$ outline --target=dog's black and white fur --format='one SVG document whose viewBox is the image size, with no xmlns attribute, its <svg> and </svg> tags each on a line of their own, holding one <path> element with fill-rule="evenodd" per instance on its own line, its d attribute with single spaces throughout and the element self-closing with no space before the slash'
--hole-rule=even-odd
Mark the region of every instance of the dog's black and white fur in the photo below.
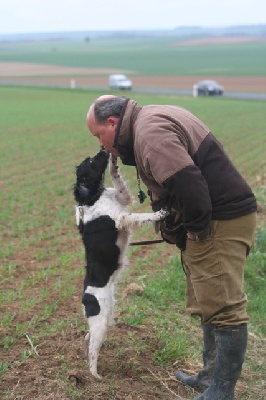
<svg viewBox="0 0 266 400">
<path fill-rule="evenodd" d="M 114 296 L 115 286 L 121 273 L 127 262 L 126 254 L 129 243 L 131 228 L 139 226 L 146 222 L 155 222 L 164 218 L 168 213 L 164 210 L 154 213 L 131 213 L 127 211 L 127 207 L 131 202 L 131 195 L 118 169 L 115 158 L 102 149 L 92 158 L 86 158 L 76 169 L 76 182 L 74 186 L 74 196 L 77 203 L 76 210 L 76 221 L 85 247 L 86 259 L 86 272 L 82 302 L 84 307 L 84 313 L 89 325 L 89 332 L 85 338 L 88 350 L 88 357 L 90 372 L 97 378 L 102 379 L 97 370 L 97 364 L 99 352 L 107 333 L 108 326 L 112 324 L 114 312 Z M 105 188 L 104 183 L 104 175 L 109 160 L 109 171 L 115 188 Z"/>
</svg>

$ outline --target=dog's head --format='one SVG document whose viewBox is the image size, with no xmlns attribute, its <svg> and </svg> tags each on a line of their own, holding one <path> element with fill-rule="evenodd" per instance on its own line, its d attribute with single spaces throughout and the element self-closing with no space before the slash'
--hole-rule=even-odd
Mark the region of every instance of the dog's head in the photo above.
<svg viewBox="0 0 266 400">
<path fill-rule="evenodd" d="M 99 198 L 104 188 L 104 175 L 108 162 L 109 157 L 109 153 L 103 148 L 93 157 L 89 157 L 84 160 L 81 164 L 76 167 L 76 182 L 74 186 L 74 196 L 76 201 L 80 206 L 85 205 L 89 206 L 95 203 Z"/>
</svg>

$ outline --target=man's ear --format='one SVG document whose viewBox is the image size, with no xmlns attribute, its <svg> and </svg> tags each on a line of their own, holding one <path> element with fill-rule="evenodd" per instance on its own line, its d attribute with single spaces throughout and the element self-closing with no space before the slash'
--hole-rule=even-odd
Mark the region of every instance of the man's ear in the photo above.
<svg viewBox="0 0 266 400">
<path fill-rule="evenodd" d="M 117 127 L 118 122 L 118 118 L 113 116 L 111 116 L 107 118 L 107 120 L 112 126 Z"/>
</svg>

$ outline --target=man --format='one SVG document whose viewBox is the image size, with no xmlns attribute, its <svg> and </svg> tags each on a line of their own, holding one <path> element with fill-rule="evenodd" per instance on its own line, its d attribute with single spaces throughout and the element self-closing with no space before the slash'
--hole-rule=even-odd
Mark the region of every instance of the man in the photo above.
<svg viewBox="0 0 266 400">
<path fill-rule="evenodd" d="M 176 106 L 160 105 L 141 106 L 136 102 L 124 97 L 105 95 L 97 99 L 88 110 L 87 124 L 90 131 L 109 152 L 120 158 L 125 165 L 136 166 L 141 178 L 149 190 L 152 208 L 156 210 L 165 205 L 172 211 L 172 223 L 177 216 L 182 218 L 182 225 L 186 234 L 183 240 L 176 239 L 176 243 L 181 249 L 186 275 L 186 306 L 190 314 L 200 316 L 203 333 L 203 369 L 193 376 L 188 376 L 180 371 L 176 372 L 176 377 L 187 385 L 201 389 L 203 393 L 194 400 L 233 400 L 235 385 L 240 375 L 247 345 L 247 327 L 246 296 L 243 291 L 243 279 L 245 262 L 253 240 L 255 229 L 257 204 L 251 189 L 233 165 L 220 144 L 205 124 L 187 110 Z"/>
</svg>

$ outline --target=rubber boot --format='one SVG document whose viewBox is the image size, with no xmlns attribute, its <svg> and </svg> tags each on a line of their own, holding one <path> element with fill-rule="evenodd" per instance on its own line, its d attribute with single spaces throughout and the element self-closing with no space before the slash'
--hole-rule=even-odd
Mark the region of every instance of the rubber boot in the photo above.
<svg viewBox="0 0 266 400">
<path fill-rule="evenodd" d="M 247 343 L 247 324 L 236 327 L 220 328 L 215 329 L 215 338 L 217 355 L 215 361 L 213 377 L 209 388 L 203 393 L 195 398 L 193 400 L 234 400 L 234 391 L 236 383 L 241 374 L 242 366 L 244 361 Z"/>
<path fill-rule="evenodd" d="M 176 378 L 191 387 L 199 389 L 203 391 L 207 389 L 210 385 L 214 367 L 214 362 L 216 354 L 215 340 L 214 331 L 215 330 L 214 325 L 210 324 L 202 324 L 203 334 L 203 349 L 202 353 L 203 359 L 203 369 L 199 371 L 196 375 L 190 376 L 178 370 L 175 374 Z"/>
</svg>

